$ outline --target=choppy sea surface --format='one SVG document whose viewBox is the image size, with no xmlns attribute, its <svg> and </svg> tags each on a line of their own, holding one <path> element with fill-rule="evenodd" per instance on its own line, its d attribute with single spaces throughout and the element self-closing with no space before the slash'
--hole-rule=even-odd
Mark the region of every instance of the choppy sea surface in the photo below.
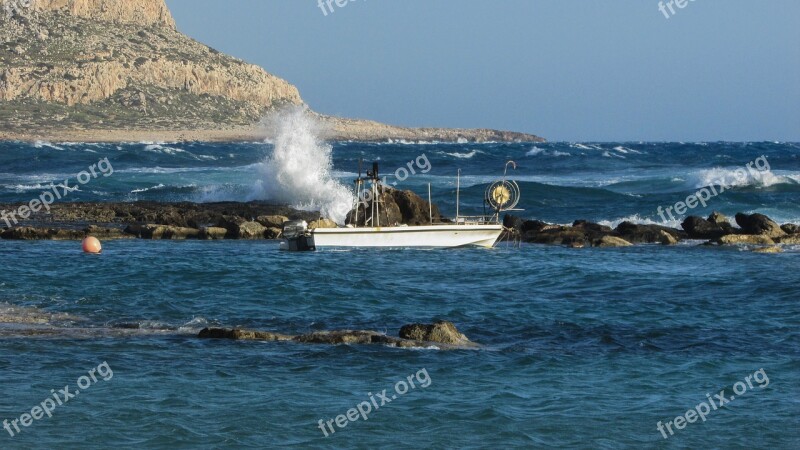
<svg viewBox="0 0 800 450">
<path fill-rule="evenodd" d="M 496 448 L 800 448 L 800 248 L 765 256 L 736 248 L 708 248 L 691 241 L 675 247 L 641 246 L 619 249 L 570 249 L 538 245 L 502 246 L 491 250 L 360 250 L 291 254 L 278 251 L 278 242 L 108 241 L 101 256 L 82 255 L 74 242 L 0 242 L 0 316 L 39 314 L 44 331 L 58 325 L 66 331 L 35 337 L 13 332 L 14 325 L 0 325 L 0 420 L 14 421 L 27 413 L 42 416 L 16 432 L 0 428 L 0 448 Z M 293 198 L 311 208 L 342 200 L 323 193 L 357 174 L 359 160 L 379 161 L 389 183 L 427 195 L 428 184 L 445 213 L 455 213 L 456 172 L 461 169 L 461 214 L 481 214 L 485 187 L 500 176 L 508 159 L 518 164 L 507 174 L 522 186 L 521 216 L 557 223 L 583 219 L 615 225 L 623 220 L 661 224 L 657 207 L 666 208 L 711 185 L 726 185 L 726 190 L 686 214 L 761 212 L 782 223 L 800 223 L 800 145 L 793 143 L 563 143 L 535 144 L 339 143 L 305 151 L 289 144 L 132 143 L 131 144 L 0 143 L 0 203 L 26 202 L 107 157 L 114 174 L 97 177 L 69 194 L 68 201 L 209 201 Z M 368 329 L 396 335 L 402 324 L 449 319 L 482 348 L 477 350 L 397 349 L 378 346 L 340 346 L 197 340 L 192 336 L 205 326 L 238 326 L 294 334 L 333 329 Z M 87 386 L 49 416 L 32 410 L 68 386 L 74 390 Z M 379 408 L 340 429 L 334 419 L 375 398 Z M 689 423 L 676 419 L 710 400 L 716 408 Z M 395 387 L 411 375 L 416 387 L 401 395 Z M 321 153 L 331 153 L 331 166 L 310 163 Z M 318 421 L 331 422 L 336 432 L 326 437 Z M 382 405 L 378 395 L 385 389 L 390 401 Z M 673 434 L 658 431 L 669 421 Z M 722 391 L 727 403 L 712 400 Z M 279 151 L 296 157 L 276 158 Z"/>
</svg>

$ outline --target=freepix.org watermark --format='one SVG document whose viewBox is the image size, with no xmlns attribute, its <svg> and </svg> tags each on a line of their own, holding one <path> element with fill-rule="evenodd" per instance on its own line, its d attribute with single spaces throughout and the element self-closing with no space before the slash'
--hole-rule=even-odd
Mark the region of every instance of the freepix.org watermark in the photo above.
<svg viewBox="0 0 800 450">
<path fill-rule="evenodd" d="M 685 201 L 680 201 L 665 209 L 659 206 L 657 212 L 664 224 L 668 224 L 667 214 L 672 221 L 676 220 L 672 210 L 681 217 L 688 211 L 701 205 L 705 208 L 710 200 L 723 193 L 730 188 L 732 183 L 728 182 L 724 176 L 712 182 L 710 186 L 701 189 L 686 198 Z M 763 176 L 771 172 L 771 168 L 766 156 L 762 156 L 750 162 L 743 168 L 737 169 L 734 173 L 735 182 L 743 183 L 747 180 L 749 175 L 758 180 L 763 180 Z"/>
<path fill-rule="evenodd" d="M 115 170 L 107 157 L 92 165 L 85 171 L 83 171 L 76 175 L 78 185 L 70 186 L 71 179 L 66 179 L 63 183 L 55 185 L 50 183 L 48 191 L 44 191 L 38 198 L 33 199 L 27 204 L 21 206 L 15 210 L 8 212 L 4 210 L 0 211 L 0 223 L 4 222 L 8 228 L 18 224 L 20 219 L 24 220 L 29 218 L 31 214 L 39 212 L 43 209 L 50 213 L 50 207 L 56 200 L 60 200 L 66 197 L 70 193 L 78 190 L 80 185 L 84 185 L 97 178 L 101 175 L 105 177 L 111 176 Z"/>
<path fill-rule="evenodd" d="M 329 13 L 333 13 L 336 11 L 335 7 L 342 8 L 346 7 L 350 3 L 358 1 L 359 0 L 318 0 L 318 6 L 322 12 L 324 16 L 328 16 Z M 362 0 L 363 2 L 368 1 L 366 0 Z"/>
<path fill-rule="evenodd" d="M 753 381 L 761 389 L 766 388 L 770 382 L 765 370 L 762 368 L 752 374 L 747 376 L 743 381 L 737 381 L 733 386 L 733 395 L 727 396 L 725 388 L 716 395 L 706 394 L 707 400 L 698 404 L 695 408 L 689 409 L 686 413 L 671 420 L 665 423 L 660 420 L 657 424 L 657 429 L 666 440 L 675 433 L 672 428 L 674 424 L 675 430 L 683 430 L 688 424 L 695 423 L 699 419 L 705 422 L 710 414 L 725 406 L 739 396 L 754 388 Z"/>
<path fill-rule="evenodd" d="M 416 373 L 408 376 L 403 380 L 398 381 L 394 387 L 394 394 L 387 393 L 387 389 L 382 390 L 379 394 L 368 393 L 369 399 L 358 404 L 356 408 L 349 409 L 345 414 L 341 414 L 332 419 L 325 421 L 321 418 L 318 423 L 318 428 L 321 430 L 325 437 L 329 437 L 336 432 L 334 425 L 340 430 L 348 426 L 350 422 L 355 422 L 361 419 L 368 420 L 370 414 L 376 411 L 395 400 L 399 397 L 417 388 L 416 381 L 422 389 L 429 387 L 433 382 L 427 370 L 423 368 Z"/>
<path fill-rule="evenodd" d="M 425 153 L 410 161 L 404 166 L 399 167 L 394 173 L 394 181 L 388 183 L 388 176 L 384 175 L 380 182 L 385 186 L 390 185 L 395 188 L 401 183 L 418 173 L 425 174 L 429 173 L 432 169 L 432 165 Z M 360 205 L 366 207 L 372 201 L 373 193 L 370 189 L 358 193 L 358 200 Z"/>
<path fill-rule="evenodd" d="M 43 419 L 45 415 L 49 418 L 53 416 L 54 411 L 60 406 L 62 406 L 78 396 L 82 391 L 86 391 L 99 381 L 110 381 L 114 376 L 113 371 L 106 361 L 88 371 L 87 374 L 82 376 L 77 379 L 77 388 L 72 392 L 70 384 L 57 391 L 53 389 L 49 392 L 52 394 L 39 404 L 30 409 L 30 413 L 24 413 L 18 418 L 11 420 L 3 420 L 3 427 L 12 438 L 21 433 L 23 429 L 29 427 L 37 420 Z"/>
<path fill-rule="evenodd" d="M 2 3 L 2 8 L 6 16 L 9 18 L 22 14 L 22 12 L 31 8 L 35 0 L 0 0 Z"/>
<path fill-rule="evenodd" d="M 658 6 L 659 11 L 662 12 L 666 19 L 669 19 L 677 13 L 677 9 L 683 9 L 687 7 L 690 2 L 694 2 L 696 0 L 669 0 L 665 1 L 661 0 L 663 1 L 659 1 Z"/>
</svg>

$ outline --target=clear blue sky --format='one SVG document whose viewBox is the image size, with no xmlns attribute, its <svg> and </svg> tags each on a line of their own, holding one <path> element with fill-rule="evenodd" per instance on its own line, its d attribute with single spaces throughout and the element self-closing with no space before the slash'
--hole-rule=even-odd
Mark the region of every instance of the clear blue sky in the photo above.
<svg viewBox="0 0 800 450">
<path fill-rule="evenodd" d="M 181 31 L 217 49 L 256 64 L 298 86 L 305 101 L 318 112 L 412 126 L 483 127 L 532 132 L 553 140 L 581 141 L 648 140 L 692 141 L 707 140 L 800 140 L 800 0 L 694 0 L 668 20 L 658 9 L 658 0 L 355 0 L 325 16 L 314 0 L 167 0 Z"/>
</svg>

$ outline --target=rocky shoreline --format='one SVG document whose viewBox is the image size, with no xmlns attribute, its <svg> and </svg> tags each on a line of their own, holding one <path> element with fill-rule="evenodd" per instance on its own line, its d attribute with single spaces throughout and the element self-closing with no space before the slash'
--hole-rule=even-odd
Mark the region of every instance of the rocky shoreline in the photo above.
<svg viewBox="0 0 800 450">
<path fill-rule="evenodd" d="M 52 205 L 50 212 L 40 211 L 14 224 L 7 211 L 19 211 L 21 204 L 0 205 L 0 240 L 81 240 L 89 235 L 104 240 L 122 239 L 205 240 L 237 239 L 242 240 L 280 239 L 283 223 L 288 220 L 306 220 L 311 229 L 336 227 L 335 223 L 319 216 L 316 212 L 300 211 L 287 206 L 262 202 L 180 203 L 135 202 L 131 203 L 62 203 Z M 582 220 L 575 221 L 571 226 L 552 224 L 536 220 L 526 220 L 510 215 L 505 216 L 504 224 L 508 230 L 503 239 L 536 244 L 557 245 L 575 248 L 595 247 L 606 248 L 647 244 L 676 245 L 683 241 L 699 241 L 706 245 L 751 246 L 758 252 L 781 252 L 786 245 L 800 245 L 800 226 L 793 224 L 780 225 L 765 215 L 740 213 L 735 216 L 736 227 L 722 214 L 714 212 L 707 218 L 692 216 L 685 219 L 680 229 L 657 225 L 623 222 L 615 228 Z M 412 192 L 387 189 L 381 200 L 383 206 L 381 222 L 414 225 L 429 223 L 428 203 Z M 434 205 L 432 210 L 435 222 L 448 222 Z M 360 224 L 364 219 L 350 214 L 347 221 Z"/>
<path fill-rule="evenodd" d="M 780 225 L 765 215 L 740 213 L 735 216 L 735 221 L 739 228 L 734 227 L 722 213 L 714 212 L 707 218 L 692 216 L 685 219 L 680 230 L 664 226 L 636 224 L 624 221 L 615 228 L 581 220 L 574 222 L 572 226 L 556 225 L 534 220 L 525 220 L 512 216 L 505 216 L 504 225 L 512 231 L 512 237 L 528 243 L 567 246 L 573 248 L 596 247 L 627 247 L 639 244 L 675 245 L 686 240 L 704 241 L 703 245 L 738 245 L 755 246 L 754 251 L 768 253 L 780 253 L 785 245 L 800 245 L 800 226 L 793 224 Z"/>
</svg>

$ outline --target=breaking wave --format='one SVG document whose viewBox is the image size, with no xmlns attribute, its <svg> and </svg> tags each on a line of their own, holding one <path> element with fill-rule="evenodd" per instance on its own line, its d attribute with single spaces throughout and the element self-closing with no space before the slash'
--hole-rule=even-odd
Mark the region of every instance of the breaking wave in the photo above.
<svg viewBox="0 0 800 450">
<path fill-rule="evenodd" d="M 262 199 L 285 203 L 302 210 L 319 211 L 323 216 L 342 224 L 354 203 L 354 197 L 350 190 L 339 182 L 334 176 L 331 146 L 321 141 L 318 136 L 319 124 L 303 109 L 296 108 L 287 110 L 269 119 L 267 125 L 272 136 L 274 150 L 260 165 L 261 178 L 256 184 L 254 191 L 254 199 Z"/>
</svg>

